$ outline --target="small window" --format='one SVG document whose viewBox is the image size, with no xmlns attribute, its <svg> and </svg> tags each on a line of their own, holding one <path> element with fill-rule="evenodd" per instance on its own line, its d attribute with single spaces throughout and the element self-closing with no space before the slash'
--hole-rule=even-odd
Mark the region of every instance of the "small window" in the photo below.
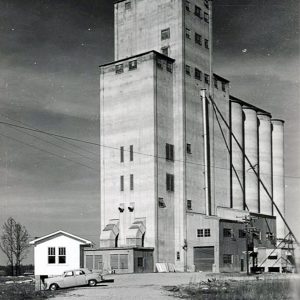
<svg viewBox="0 0 300 300">
<path fill-rule="evenodd" d="M 73 271 L 68 271 L 66 272 L 65 273 L 65 277 L 70 277 L 74 276 L 74 275 Z"/>
<path fill-rule="evenodd" d="M 120 148 L 120 162 L 123 163 L 124 161 L 124 148 L 122 145 Z"/>
<path fill-rule="evenodd" d="M 204 0 L 204 6 L 208 9 L 209 9 L 209 5 L 208 1 L 210 0 Z"/>
<path fill-rule="evenodd" d="M 186 64 L 185 69 L 186 74 L 190 76 L 191 74 L 191 70 L 189 69 L 191 69 L 189 65 L 187 65 Z"/>
<path fill-rule="evenodd" d="M 187 208 L 188 210 L 192 210 L 192 200 L 187 200 Z"/>
<path fill-rule="evenodd" d="M 129 70 L 132 70 L 137 69 L 137 60 L 132 60 L 134 61 L 130 61 L 129 64 Z"/>
<path fill-rule="evenodd" d="M 209 49 L 209 43 L 208 39 L 205 39 L 205 48 L 208 49 Z"/>
<path fill-rule="evenodd" d="M 48 264 L 55 264 L 55 247 L 49 247 L 48 250 Z"/>
<path fill-rule="evenodd" d="M 202 45 L 202 36 L 197 33 L 195 33 L 195 43 L 199 45 Z"/>
<path fill-rule="evenodd" d="M 226 264 L 232 264 L 232 255 L 230 254 L 224 254 L 223 257 L 223 263 Z"/>
<path fill-rule="evenodd" d="M 201 15 L 201 8 L 197 6 L 195 6 L 195 15 L 200 18 L 202 18 Z"/>
<path fill-rule="evenodd" d="M 172 174 L 168 174 L 167 172 L 166 177 L 166 190 L 170 192 L 174 192 L 174 175 Z"/>
<path fill-rule="evenodd" d="M 173 67 L 172 63 L 168 62 L 167 63 L 167 71 L 171 73 L 172 73 L 173 69 Z"/>
<path fill-rule="evenodd" d="M 130 190 L 134 190 L 134 175 L 132 174 L 130 174 Z"/>
<path fill-rule="evenodd" d="M 133 156 L 134 154 L 133 149 L 133 145 L 130 145 L 130 161 L 133 161 Z"/>
<path fill-rule="evenodd" d="M 187 39 L 191 39 L 191 30 L 187 28 L 185 30 L 185 34 Z"/>
<path fill-rule="evenodd" d="M 195 79 L 200 80 L 202 80 L 202 73 L 199 69 L 195 68 Z"/>
<path fill-rule="evenodd" d="M 206 84 L 210 84 L 210 80 L 209 77 L 211 77 L 207 74 L 204 75 L 205 82 Z"/>
<path fill-rule="evenodd" d="M 191 148 L 191 144 L 187 143 L 189 144 L 186 144 L 186 152 L 189 154 L 193 153 L 192 152 Z"/>
<path fill-rule="evenodd" d="M 277 260 L 278 258 L 278 256 L 276 255 L 272 255 L 268 256 L 268 259 L 271 260 Z"/>
<path fill-rule="evenodd" d="M 218 81 L 215 77 L 214 79 L 214 86 L 217 90 L 218 88 Z"/>
<path fill-rule="evenodd" d="M 197 237 L 204 237 L 204 230 L 202 229 L 197 229 Z"/>
<path fill-rule="evenodd" d="M 169 55 L 169 47 L 162 47 L 161 49 L 161 53 L 167 56 Z"/>
<path fill-rule="evenodd" d="M 274 238 L 274 234 L 270 232 L 267 232 L 266 235 L 266 239 L 269 240 L 273 240 Z"/>
<path fill-rule="evenodd" d="M 140 267 L 144 267 L 144 261 L 143 257 L 138 257 L 137 260 L 137 266 Z"/>
<path fill-rule="evenodd" d="M 119 64 L 115 66 L 115 73 L 118 74 L 123 73 L 124 69 L 123 68 L 123 64 Z"/>
<path fill-rule="evenodd" d="M 124 175 L 120 176 L 120 191 L 124 191 L 124 176 L 122 176 Z"/>
<path fill-rule="evenodd" d="M 232 230 L 227 228 L 224 228 L 223 231 L 223 236 L 226 237 L 232 237 Z"/>
<path fill-rule="evenodd" d="M 125 8 L 126 10 L 131 9 L 131 2 L 126 2 L 125 4 Z"/>
<path fill-rule="evenodd" d="M 239 238 L 245 238 L 246 237 L 246 233 L 245 230 L 240 229 L 239 232 Z"/>
<path fill-rule="evenodd" d="M 210 237 L 211 236 L 210 231 L 210 229 L 205 229 L 204 232 L 204 236 L 206 237 Z"/>
<path fill-rule="evenodd" d="M 157 61 L 157 67 L 161 69 L 163 68 L 162 60 L 158 58 Z"/>
<path fill-rule="evenodd" d="M 170 28 L 165 29 L 161 30 L 161 40 L 165 40 L 170 38 Z"/>
<path fill-rule="evenodd" d="M 190 2 L 186 0 L 185 4 L 186 10 L 186 11 L 190 12 Z"/>
<path fill-rule="evenodd" d="M 209 17 L 208 13 L 205 12 L 204 15 L 204 21 L 208 23 L 209 23 Z"/>
<path fill-rule="evenodd" d="M 59 253 L 58 260 L 59 264 L 65 264 L 66 262 L 66 248 L 64 247 L 59 247 Z"/>
<path fill-rule="evenodd" d="M 222 91 L 224 91 L 225 93 L 226 89 L 226 85 L 223 81 L 222 84 Z"/>
<path fill-rule="evenodd" d="M 180 252 L 178 250 L 176 254 L 176 259 L 179 260 L 180 260 Z"/>
<path fill-rule="evenodd" d="M 159 197 L 158 200 L 158 204 L 159 208 L 165 208 L 166 206 L 166 205 L 163 198 L 161 197 Z"/>
<path fill-rule="evenodd" d="M 74 272 L 75 276 L 85 275 L 84 271 L 80 270 L 75 270 Z"/>
<path fill-rule="evenodd" d="M 166 159 L 172 161 L 174 161 L 174 145 L 168 144 L 167 142 L 166 147 Z"/>
</svg>

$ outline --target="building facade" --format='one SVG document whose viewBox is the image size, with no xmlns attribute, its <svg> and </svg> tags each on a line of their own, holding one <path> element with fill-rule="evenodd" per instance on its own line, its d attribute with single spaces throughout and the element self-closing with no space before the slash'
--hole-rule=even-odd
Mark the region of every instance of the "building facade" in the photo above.
<svg viewBox="0 0 300 300">
<path fill-rule="evenodd" d="M 90 265 L 94 267 L 95 256 L 101 256 L 106 268 L 120 272 L 131 272 L 135 270 L 154 271 L 156 262 L 175 264 L 177 270 L 230 271 L 244 271 L 246 246 L 244 233 L 247 218 L 257 223 L 258 237 L 253 239 L 252 253 L 258 248 L 273 249 L 276 235 L 276 216 L 279 237 L 284 239 L 284 227 L 272 204 L 271 197 L 284 210 L 283 151 L 283 120 L 271 120 L 271 114 L 229 95 L 229 81 L 212 72 L 211 1 L 193 0 L 188 1 L 180 0 L 128 0 L 116 1 L 114 10 L 115 24 L 115 61 L 101 66 L 100 73 L 101 215 L 100 248 L 89 252 Z M 117 257 L 118 250 L 123 262 L 127 259 L 127 270 Z"/>
</svg>

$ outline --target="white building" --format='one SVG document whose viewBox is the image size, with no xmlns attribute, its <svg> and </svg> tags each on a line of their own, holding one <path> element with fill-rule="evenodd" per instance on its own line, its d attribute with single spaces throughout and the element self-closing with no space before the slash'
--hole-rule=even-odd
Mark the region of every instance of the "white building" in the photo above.
<svg viewBox="0 0 300 300">
<path fill-rule="evenodd" d="M 36 239 L 30 242 L 31 245 L 34 245 L 34 260 L 35 276 L 49 276 L 58 275 L 62 274 L 65 270 L 78 268 L 82 266 L 83 248 L 85 246 L 90 246 L 92 242 L 66 232 L 60 230 L 56 232 L 50 234 Z"/>
</svg>

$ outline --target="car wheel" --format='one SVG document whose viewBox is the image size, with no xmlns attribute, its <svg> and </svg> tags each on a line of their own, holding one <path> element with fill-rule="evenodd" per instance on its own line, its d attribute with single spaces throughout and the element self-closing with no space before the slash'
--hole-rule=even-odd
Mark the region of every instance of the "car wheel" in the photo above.
<svg viewBox="0 0 300 300">
<path fill-rule="evenodd" d="M 89 280 L 88 285 L 92 287 L 96 286 L 97 283 L 96 280 Z"/>
<path fill-rule="evenodd" d="M 54 291 L 58 289 L 58 285 L 56 284 L 51 284 L 49 288 L 49 290 Z"/>
</svg>

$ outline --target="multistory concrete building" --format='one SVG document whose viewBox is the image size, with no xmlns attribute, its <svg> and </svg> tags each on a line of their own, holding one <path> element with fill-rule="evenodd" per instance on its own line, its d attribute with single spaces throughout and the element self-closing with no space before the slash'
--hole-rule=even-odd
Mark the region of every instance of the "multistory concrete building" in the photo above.
<svg viewBox="0 0 300 300">
<path fill-rule="evenodd" d="M 267 188 L 279 205 L 284 207 L 283 164 L 283 122 L 271 120 L 271 114 L 229 95 L 229 81 L 212 72 L 212 33 L 211 1 L 193 0 L 128 0 L 116 1 L 114 7 L 115 29 L 115 61 L 101 66 L 100 71 L 101 219 L 100 249 L 85 252 L 85 261 L 92 268 L 110 269 L 119 272 L 153 272 L 157 263 L 170 263 L 179 271 L 245 271 L 246 247 L 245 220 L 251 220 L 251 225 L 257 228 L 256 235 L 251 233 L 251 245 L 253 254 L 258 248 L 273 249 L 276 235 L 276 219 L 271 200 L 258 179 L 263 179 Z M 277 173 L 275 190 L 272 171 Z M 280 235 L 284 238 L 284 228 Z M 255 263 L 255 255 L 251 257 Z"/>
</svg>

